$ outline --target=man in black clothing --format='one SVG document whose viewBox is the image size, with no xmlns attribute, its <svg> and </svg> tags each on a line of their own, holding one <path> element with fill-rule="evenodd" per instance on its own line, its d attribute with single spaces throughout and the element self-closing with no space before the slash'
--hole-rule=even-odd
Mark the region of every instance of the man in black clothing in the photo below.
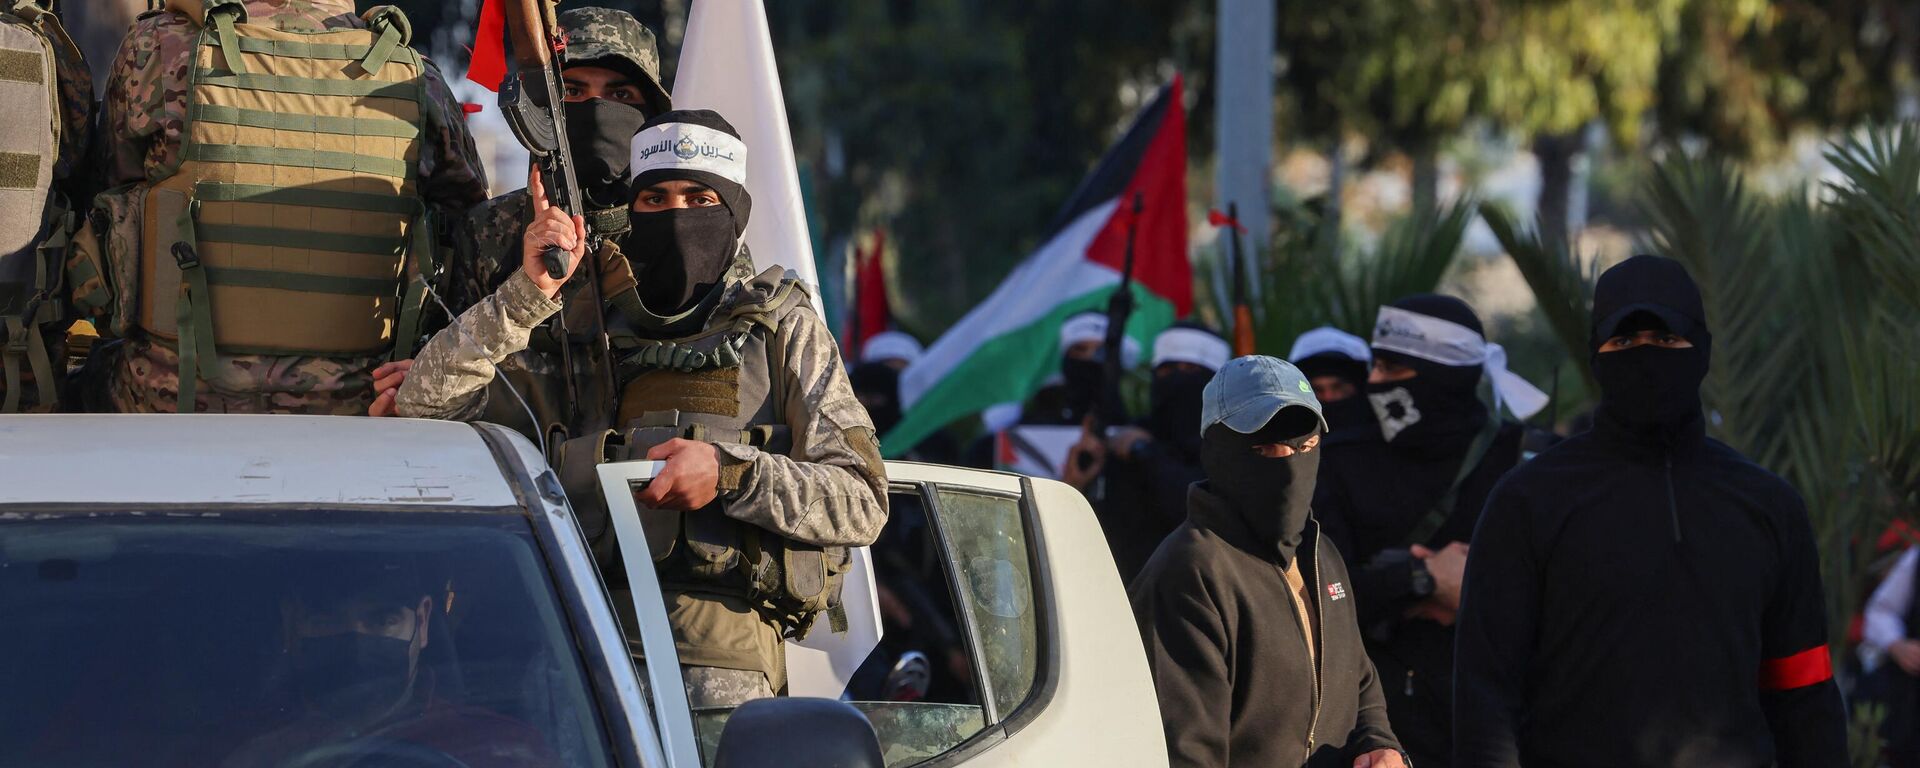
<svg viewBox="0 0 1920 768">
<path fill-rule="evenodd" d="M 1166 536 L 1187 518 L 1187 488 L 1204 477 L 1200 464 L 1202 397 L 1205 386 L 1232 357 L 1230 345 L 1214 331 L 1198 324 L 1182 321 L 1159 333 L 1154 340 L 1151 362 L 1153 378 L 1149 390 L 1149 413 L 1133 425 L 1112 430 L 1107 437 L 1101 477 L 1102 487 L 1095 506 L 1124 583 L 1129 583 Z"/>
<path fill-rule="evenodd" d="M 1462 768 L 1715 768 L 1726 767 L 1837 768 L 1847 765 L 1844 710 L 1831 673 L 1818 558 L 1804 503 L 1788 484 L 1718 441 L 1706 438 L 1699 389 L 1708 369 L 1711 342 L 1698 289 L 1677 261 L 1641 255 L 1610 269 L 1596 284 L 1591 341 L 1601 400 L 1593 428 L 1550 449 L 1504 480 L 1491 495 L 1474 540 L 1459 628 L 1455 767 Z"/>
<path fill-rule="evenodd" d="M 1500 422 L 1477 395 L 1482 378 L 1492 378 L 1497 401 L 1513 404 L 1523 418 L 1543 404 L 1543 397 L 1504 370 L 1504 353 L 1485 340 L 1480 321 L 1466 303 L 1451 297 L 1428 294 L 1408 297 L 1381 308 L 1372 340 L 1374 367 L 1365 392 L 1377 416 L 1375 428 L 1341 430 L 1329 436 L 1314 507 L 1329 537 L 1356 567 L 1354 590 L 1361 626 L 1397 733 L 1420 768 L 1445 768 L 1451 751 L 1453 620 L 1470 539 L 1479 509 L 1497 480 L 1520 461 L 1522 431 L 1518 425 Z"/>
<path fill-rule="evenodd" d="M 1365 340 L 1330 326 L 1324 326 L 1307 331 L 1297 337 L 1287 358 L 1309 378 L 1329 424 L 1330 434 L 1345 430 L 1373 428 L 1374 417 L 1365 390 L 1372 364 L 1371 352 Z"/>
<path fill-rule="evenodd" d="M 1334 768 L 1407 768 L 1381 702 L 1378 681 L 1361 645 L 1344 564 L 1312 519 L 1310 505 L 1325 424 L 1306 378 L 1286 361 L 1252 355 L 1229 362 L 1204 389 L 1201 459 L 1206 479 L 1191 487 L 1188 520 L 1166 538 L 1135 582 L 1131 595 L 1157 691 L 1172 768 L 1223 768 L 1230 766 Z"/>
</svg>

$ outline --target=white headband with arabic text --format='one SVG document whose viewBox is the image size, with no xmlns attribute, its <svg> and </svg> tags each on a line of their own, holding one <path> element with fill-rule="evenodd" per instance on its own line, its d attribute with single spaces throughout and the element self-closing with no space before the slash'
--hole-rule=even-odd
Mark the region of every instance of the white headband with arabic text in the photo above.
<svg viewBox="0 0 1920 768">
<path fill-rule="evenodd" d="M 740 139 L 721 131 L 697 124 L 676 122 L 662 124 L 645 129 L 634 136 L 631 152 L 631 172 L 634 177 L 655 170 L 698 171 L 710 173 L 742 186 L 746 185 L 747 165 L 747 147 Z"/>
<path fill-rule="evenodd" d="M 1379 311 L 1371 345 L 1375 349 L 1399 353 L 1451 367 L 1481 366 L 1492 384 L 1496 410 L 1503 404 L 1520 419 L 1528 419 L 1547 405 L 1548 396 L 1529 382 L 1508 370 L 1506 353 L 1501 345 L 1489 342 L 1479 333 L 1458 323 L 1389 306 L 1382 306 Z"/>
</svg>

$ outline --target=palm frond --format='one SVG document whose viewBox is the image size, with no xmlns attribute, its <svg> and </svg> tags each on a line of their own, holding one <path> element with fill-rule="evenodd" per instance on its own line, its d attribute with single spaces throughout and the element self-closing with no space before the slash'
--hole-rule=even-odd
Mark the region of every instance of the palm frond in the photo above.
<svg viewBox="0 0 1920 768">
<path fill-rule="evenodd" d="M 1574 362 L 1588 392 L 1598 391 L 1589 360 L 1589 331 L 1593 285 L 1597 279 L 1598 260 L 1583 268 L 1565 243 L 1549 243 L 1538 236 L 1541 229 L 1537 224 L 1531 232 L 1522 232 L 1512 212 L 1503 205 L 1490 201 L 1479 205 L 1479 213 L 1520 271 L 1555 336 L 1565 347 L 1568 359 Z"/>
</svg>

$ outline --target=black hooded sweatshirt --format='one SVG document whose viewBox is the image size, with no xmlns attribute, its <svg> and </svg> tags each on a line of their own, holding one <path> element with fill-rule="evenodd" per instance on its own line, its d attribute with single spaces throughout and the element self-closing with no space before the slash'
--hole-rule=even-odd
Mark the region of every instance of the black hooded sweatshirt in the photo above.
<svg viewBox="0 0 1920 768">
<path fill-rule="evenodd" d="M 1210 464 L 1208 475 L 1224 474 L 1227 485 L 1216 489 L 1211 480 L 1191 486 L 1188 520 L 1165 539 L 1132 585 L 1131 594 L 1165 723 L 1172 768 L 1224 768 L 1228 766 L 1348 768 L 1356 756 L 1379 749 L 1398 749 L 1373 669 L 1360 640 L 1349 578 L 1338 551 L 1322 536 L 1307 512 L 1317 455 L 1289 489 L 1270 482 L 1275 472 L 1219 472 Z M 1306 607 L 1287 582 L 1286 565 L 1293 560 L 1315 604 Z M 1232 499 L 1267 498 L 1268 502 L 1250 513 Z M 1317 652 L 1308 647 L 1307 630 L 1317 624 Z M 1301 615 L 1301 606 L 1318 617 L 1317 623 Z"/>
<path fill-rule="evenodd" d="M 1416 590 L 1415 569 L 1426 575 L 1409 554 L 1409 539 L 1454 482 L 1476 436 L 1493 416 L 1475 394 L 1483 372 L 1477 367 L 1454 367 L 1403 356 L 1396 359 L 1420 371 L 1412 382 L 1371 386 L 1378 391 L 1408 387 L 1423 417 L 1389 443 L 1375 420 L 1335 431 L 1328 437 L 1313 508 L 1326 534 L 1353 566 L 1353 590 L 1360 622 L 1397 734 L 1421 768 L 1445 768 L 1451 750 L 1454 628 L 1407 612 L 1430 595 Z M 1459 484 L 1451 514 L 1439 529 L 1420 543 L 1436 551 L 1455 541 L 1470 543 L 1478 514 L 1496 483 L 1521 460 L 1522 428 L 1502 422 L 1484 456 Z M 1395 301 L 1394 306 L 1483 330 L 1470 308 L 1457 299 L 1428 295 Z"/>
<path fill-rule="evenodd" d="M 1492 493 L 1473 540 L 1457 627 L 1455 768 L 1713 768 L 1728 767 L 1835 768 L 1847 765 L 1844 710 L 1830 671 L 1818 558 L 1804 503 L 1791 486 L 1726 445 L 1706 437 L 1697 392 L 1711 347 L 1697 290 L 1676 262 L 1638 256 L 1609 271 L 1595 288 L 1595 347 L 1616 329 L 1665 328 L 1691 340 L 1693 349 L 1638 348 L 1594 355 L 1603 400 L 1593 428 L 1552 448 L 1507 477 Z"/>
</svg>

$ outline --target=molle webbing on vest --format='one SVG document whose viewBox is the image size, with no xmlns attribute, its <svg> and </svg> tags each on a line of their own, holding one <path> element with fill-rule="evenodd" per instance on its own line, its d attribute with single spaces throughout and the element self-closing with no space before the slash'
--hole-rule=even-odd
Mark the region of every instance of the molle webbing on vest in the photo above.
<svg viewBox="0 0 1920 768">
<path fill-rule="evenodd" d="M 369 28 L 295 32 L 246 24 L 244 7 L 233 0 L 208 0 L 190 77 L 181 166 L 173 176 L 151 183 L 144 212 L 140 324 L 154 338 L 181 343 L 183 405 L 191 372 L 211 374 L 212 352 L 343 357 L 387 352 L 410 357 L 425 278 L 435 269 L 425 208 L 417 190 L 427 93 L 421 60 L 406 44 L 409 30 L 404 16 L 387 7 L 367 13 Z"/>
<path fill-rule="evenodd" d="M 54 48 L 73 48 L 55 16 L 32 3 L 2 2 L 0 14 L 0 102 L 7 106 L 0 114 L 0 413 L 52 409 L 57 405 L 56 386 L 59 380 L 61 351 L 58 343 L 46 343 L 62 316 L 64 250 L 72 219 L 49 191 L 54 183 L 55 163 L 60 153 L 63 120 Z M 32 376 L 31 399 L 27 395 L 29 372 Z"/>
<path fill-rule="evenodd" d="M 706 369 L 693 371 L 653 370 L 641 373 L 623 387 L 617 423 L 626 424 L 640 418 L 643 414 L 672 411 L 732 417 L 740 417 L 739 389 L 740 367 Z"/>
<path fill-rule="evenodd" d="M 733 368 L 742 364 L 742 351 L 748 339 L 756 330 L 764 328 L 769 335 L 777 332 L 779 317 L 804 297 L 796 282 L 782 279 L 785 270 L 776 267 L 748 282 L 726 309 L 727 314 L 710 322 L 705 330 L 685 338 L 669 340 L 646 339 L 629 334 L 617 334 L 610 341 L 614 350 L 618 374 L 623 384 L 648 371 L 663 369 L 687 371 L 709 368 Z M 631 291 L 615 299 L 615 306 L 631 316 L 633 311 L 621 306 L 625 298 L 637 305 L 637 296 Z"/>
</svg>

